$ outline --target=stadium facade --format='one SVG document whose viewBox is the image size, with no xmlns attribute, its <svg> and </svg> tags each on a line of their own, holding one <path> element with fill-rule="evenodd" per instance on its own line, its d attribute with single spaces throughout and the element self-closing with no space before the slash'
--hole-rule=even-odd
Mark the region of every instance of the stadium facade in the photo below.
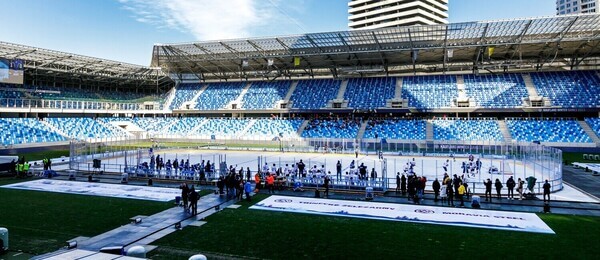
<svg viewBox="0 0 600 260">
<path fill-rule="evenodd" d="M 448 24 L 448 0 L 387 0 L 383 1 L 377 0 L 350 0 L 348 4 L 349 21 L 348 25 L 350 29 L 376 29 L 390 27 L 421 25 Z"/>
</svg>

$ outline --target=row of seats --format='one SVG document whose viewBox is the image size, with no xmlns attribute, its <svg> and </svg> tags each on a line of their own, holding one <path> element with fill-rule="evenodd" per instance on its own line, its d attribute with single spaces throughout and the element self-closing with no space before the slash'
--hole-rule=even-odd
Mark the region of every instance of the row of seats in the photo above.
<svg viewBox="0 0 600 260">
<path fill-rule="evenodd" d="M 242 107 L 246 109 L 270 109 L 274 108 L 274 104 L 279 100 L 283 100 L 285 97 L 291 85 L 291 81 L 282 80 L 284 81 L 274 81 L 270 82 L 268 81 L 258 82 L 252 83 L 250 87 L 243 97 L 243 103 Z"/>
<path fill-rule="evenodd" d="M 346 90 L 344 93 L 344 99 L 349 100 L 348 107 L 359 109 L 374 109 L 386 106 L 386 100 L 394 98 L 396 83 L 396 78 L 392 77 L 386 77 L 384 78 L 355 78 L 348 80 Z"/>
<path fill-rule="evenodd" d="M 537 91 L 540 96 L 546 97 L 550 98 L 553 106 L 559 106 L 569 108 L 596 108 L 600 107 L 600 79 L 595 71 L 572 71 L 568 72 L 545 72 L 531 73 L 531 77 Z"/>
<path fill-rule="evenodd" d="M 534 142 L 532 141 L 549 142 L 589 143 L 593 141 L 590 138 L 576 120 L 530 120 L 524 119 L 522 120 L 506 120 L 506 124 L 513 139 L 519 141 Z"/>
<path fill-rule="evenodd" d="M 66 141 L 65 137 L 58 134 L 35 118 L 0 118 L 0 140 L 2 145 L 8 145 L 21 144 L 34 143 L 51 142 Z"/>
<path fill-rule="evenodd" d="M 129 135 L 124 130 L 120 129 L 115 126 L 98 121 L 91 118 L 46 118 L 45 122 L 57 129 L 60 132 L 71 138 L 84 140 L 90 138 L 109 138 L 126 137 Z"/>
<path fill-rule="evenodd" d="M 335 99 L 340 88 L 341 80 L 329 79 L 317 79 L 313 80 L 303 80 L 299 81 L 290 99 L 293 108 L 310 109 L 315 109 L 326 108 L 328 101 Z"/>
<path fill-rule="evenodd" d="M 360 127 L 360 122 L 354 120 L 334 119 L 315 119 L 310 121 L 302 133 L 302 137 L 309 138 L 340 138 L 353 139 L 357 137 L 358 131 Z"/>
<path fill-rule="evenodd" d="M 123 89 L 118 91 L 99 89 L 96 88 L 83 86 L 82 88 L 69 87 L 37 86 L 26 84 L 21 85 L 13 84 L 0 84 L 0 88 L 11 89 L 11 90 L 5 92 L 12 92 L 13 97 L 32 99 L 59 100 L 80 100 L 78 101 L 89 100 L 97 101 L 104 100 L 114 102 L 126 102 L 146 98 L 144 99 L 156 100 L 160 97 L 143 93 L 137 93 L 134 91 L 128 91 Z M 0 98 L 6 98 L 4 94 L 3 95 L 0 90 Z"/>
<path fill-rule="evenodd" d="M 102 118 L 95 120 L 91 118 L 46 118 L 43 122 L 36 119 L 5 118 L 0 119 L 1 143 L 7 145 L 26 143 L 64 141 L 66 137 L 78 139 L 127 137 L 129 133 L 112 123 L 118 121 L 131 123 L 153 135 L 164 134 L 182 136 L 196 136 L 222 138 L 272 139 L 276 137 L 297 138 L 298 130 L 305 121 L 300 119 L 231 119 L 192 117 L 178 118 L 173 117 L 163 118 L 153 118 Z M 523 119 L 507 119 L 505 122 L 512 139 L 519 141 L 565 142 L 572 143 L 589 143 L 593 140 L 585 132 L 578 121 L 570 119 L 557 120 Z M 503 141 L 504 139 L 497 120 L 473 119 L 469 120 L 463 119 L 437 119 L 431 121 L 433 128 L 433 139 L 438 140 L 465 141 Z M 426 120 L 386 119 L 367 121 L 363 139 L 383 138 L 393 140 L 425 140 Z M 339 138 L 352 139 L 357 138 L 361 122 L 356 120 L 340 119 L 314 119 L 307 122 L 301 137 L 308 138 Z M 600 118 L 585 118 L 586 123 L 600 136 Z"/>
<path fill-rule="evenodd" d="M 196 109 L 205 110 L 216 110 L 225 108 L 227 104 L 235 100 L 242 93 L 243 89 L 247 84 L 243 82 L 235 82 L 229 83 L 225 82 L 223 83 L 216 83 L 208 84 L 207 88 L 202 92 L 198 98 L 197 102 Z"/>
<path fill-rule="evenodd" d="M 522 100 L 529 96 L 523 79 L 520 74 L 486 74 L 482 75 L 464 75 L 464 81 L 466 94 L 467 96 L 476 100 L 478 106 L 489 108 L 512 108 L 522 106 Z"/>
<path fill-rule="evenodd" d="M 452 120 L 439 119 L 435 120 L 432 120 L 434 140 L 450 140 L 455 141 L 459 140 L 464 141 L 503 141 L 504 139 L 499 127 L 497 120 Z"/>
<path fill-rule="evenodd" d="M 426 136 L 426 121 L 422 120 L 412 120 L 390 119 L 385 120 L 373 120 L 369 121 L 364 134 L 363 138 L 382 138 L 389 139 L 412 140 L 425 140 Z"/>
<path fill-rule="evenodd" d="M 452 106 L 452 100 L 458 96 L 458 89 L 456 81 L 456 76 L 451 76 L 440 75 L 436 76 L 424 76 L 404 77 L 402 87 L 402 99 L 408 99 L 409 107 L 414 107 L 420 109 L 429 109 L 446 108 Z"/>
</svg>

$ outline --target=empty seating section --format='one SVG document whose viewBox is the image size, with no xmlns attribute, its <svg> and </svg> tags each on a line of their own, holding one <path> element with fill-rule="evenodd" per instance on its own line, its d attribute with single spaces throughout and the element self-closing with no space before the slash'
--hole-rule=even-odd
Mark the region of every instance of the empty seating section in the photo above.
<svg viewBox="0 0 600 260">
<path fill-rule="evenodd" d="M 175 95 L 170 106 L 170 109 L 182 109 L 182 105 L 186 102 L 193 101 L 192 99 L 196 96 L 197 93 L 201 90 L 202 86 L 201 84 L 192 84 L 186 83 L 184 84 L 180 84 L 176 89 Z"/>
<path fill-rule="evenodd" d="M 44 120 L 64 134 L 68 135 L 69 137 L 83 140 L 89 138 L 104 138 L 127 137 L 127 132 L 109 124 L 103 124 L 91 118 L 47 118 Z"/>
<path fill-rule="evenodd" d="M 432 121 L 434 137 L 435 140 L 469 141 L 503 141 L 504 139 L 499 127 L 498 121 L 494 120 L 482 119 L 460 120 L 454 120 L 438 119 Z"/>
<path fill-rule="evenodd" d="M 308 109 L 317 109 L 326 107 L 329 100 L 335 99 L 340 87 L 341 81 L 332 79 L 317 79 L 313 80 L 303 80 L 299 81 L 297 86 L 290 99 L 293 108 Z"/>
<path fill-rule="evenodd" d="M 506 123 L 511 135 L 514 140 L 530 142 L 534 141 L 547 142 L 559 142 L 582 143 L 592 142 L 590 138 L 576 120 L 548 120 L 526 119 L 508 119 Z"/>
<path fill-rule="evenodd" d="M 237 98 L 241 93 L 246 83 L 242 82 L 233 82 L 231 83 L 213 83 L 209 84 L 205 91 L 201 93 L 197 101 L 196 109 L 205 110 L 212 110 L 223 109 L 229 103 Z"/>
<path fill-rule="evenodd" d="M 338 138 L 353 139 L 357 137 L 358 131 L 360 126 L 360 122 L 354 120 L 332 119 L 329 120 L 325 119 L 315 119 L 310 121 L 302 133 L 302 137 L 309 138 Z"/>
<path fill-rule="evenodd" d="M 289 89 L 292 81 L 276 81 L 270 82 L 266 82 L 253 82 L 248 90 L 243 97 L 243 103 L 242 107 L 246 109 L 270 109 L 274 108 L 275 104 L 278 100 L 283 100 Z"/>
<path fill-rule="evenodd" d="M 390 119 L 389 119 L 384 120 L 372 120 L 368 122 L 363 138 L 384 138 L 388 139 L 411 140 L 424 140 L 426 137 L 426 122 L 423 120 Z"/>
<path fill-rule="evenodd" d="M 402 93 L 402 98 L 408 99 L 409 107 L 413 107 L 421 109 L 432 109 L 450 107 L 452 103 L 452 100 L 458 96 L 458 89 L 455 76 L 437 75 L 439 76 L 423 76 L 403 77 Z"/>
<path fill-rule="evenodd" d="M 595 108 L 600 107 L 600 80 L 594 71 L 565 71 L 561 72 L 543 72 L 531 73 L 532 80 L 539 95 L 545 97 L 550 98 L 553 106 L 559 106 L 573 108 Z"/>
<path fill-rule="evenodd" d="M 585 120 L 590 127 L 596 134 L 599 138 L 600 136 L 600 118 L 585 118 Z"/>
<path fill-rule="evenodd" d="M 304 120 L 292 119 L 287 120 L 273 119 L 256 119 L 253 125 L 249 129 L 246 135 L 253 137 L 270 138 L 279 137 L 280 133 L 285 138 L 298 138 L 297 132 L 303 121 Z"/>
<path fill-rule="evenodd" d="M 464 75 L 464 81 L 466 93 L 467 96 L 476 100 L 478 106 L 489 108 L 513 108 L 518 106 L 522 106 L 522 99 L 529 96 L 523 80 L 520 74 L 486 74 L 484 75 Z"/>
<path fill-rule="evenodd" d="M 58 134 L 35 118 L 0 118 L 0 140 L 2 145 L 8 145 L 32 143 L 66 141 L 66 138 Z"/>
<path fill-rule="evenodd" d="M 191 135 L 196 135 L 203 136 L 208 138 L 213 135 L 217 138 L 230 138 L 237 137 L 245 128 L 251 121 L 247 119 L 210 119 L 198 129 L 195 133 L 191 133 Z"/>
<path fill-rule="evenodd" d="M 348 81 L 346 90 L 344 94 L 344 99 L 349 100 L 348 107 L 359 109 L 374 109 L 386 106 L 386 101 L 393 98 L 394 96 L 396 84 L 396 78 L 390 77 L 384 77 L 382 78 L 353 78 Z"/>
<path fill-rule="evenodd" d="M 169 126 L 166 132 L 166 134 L 178 135 L 182 136 L 186 136 L 190 133 L 192 129 L 196 127 L 204 121 L 204 118 L 190 117 L 186 117 L 178 120 L 173 124 Z"/>
<path fill-rule="evenodd" d="M 175 121 L 176 123 L 177 118 L 170 117 L 164 118 L 143 118 L 137 117 L 133 119 L 133 122 L 141 128 L 151 134 L 164 134 L 165 132 L 163 131 L 166 127 L 172 125 Z"/>
</svg>

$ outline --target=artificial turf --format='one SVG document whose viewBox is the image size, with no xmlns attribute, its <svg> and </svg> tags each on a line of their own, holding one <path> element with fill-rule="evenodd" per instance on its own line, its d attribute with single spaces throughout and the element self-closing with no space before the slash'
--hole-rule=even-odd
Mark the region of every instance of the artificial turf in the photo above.
<svg viewBox="0 0 600 260">
<path fill-rule="evenodd" d="M 559 258 L 580 259 L 594 259 L 598 256 L 595 246 L 600 242 L 600 217 L 574 216 L 547 214 L 539 215 L 557 234 L 556 235 L 437 225 L 313 215 L 255 210 L 247 209 L 252 203 L 242 202 L 240 209 L 227 209 L 210 216 L 206 219 L 208 223 L 200 227 L 186 227 L 181 231 L 173 233 L 155 242 L 158 248 L 150 252 L 149 257 L 155 259 L 183 259 L 197 253 L 203 253 L 210 256 L 245 257 L 275 259 L 392 259 L 415 258 L 426 259 L 434 257 L 448 258 L 495 259 L 505 258 L 510 259 L 554 259 Z M 254 199 L 254 203 L 264 199 L 265 195 L 257 195 Z"/>
<path fill-rule="evenodd" d="M 128 223 L 130 218 L 137 215 L 151 215 L 172 207 L 172 203 L 103 197 L 67 194 L 0 188 L 0 227 L 6 227 L 9 231 L 10 251 L 21 251 L 32 254 L 40 254 L 54 251 L 65 245 L 67 240 L 80 236 L 94 236 Z M 18 181 L 17 179 L 0 179 L 0 186 Z"/>
</svg>

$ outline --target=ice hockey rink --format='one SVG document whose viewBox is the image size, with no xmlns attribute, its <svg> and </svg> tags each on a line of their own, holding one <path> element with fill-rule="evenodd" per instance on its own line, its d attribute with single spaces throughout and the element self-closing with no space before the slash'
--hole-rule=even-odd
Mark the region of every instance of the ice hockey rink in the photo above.
<svg viewBox="0 0 600 260">
<path fill-rule="evenodd" d="M 447 172 L 451 177 L 455 174 L 459 176 L 463 175 L 462 162 L 468 162 L 468 155 L 440 156 L 397 155 L 387 154 L 383 155 L 384 160 L 379 159 L 377 154 L 359 154 L 357 158 L 354 154 L 319 153 L 273 152 L 266 151 L 214 150 L 180 149 L 174 150 L 167 149 L 153 152 L 163 158 L 165 163 L 169 160 L 189 160 L 190 164 L 199 163 L 203 160 L 215 163 L 215 167 L 219 168 L 219 162 L 223 161 L 239 170 L 242 166 L 245 170 L 249 167 L 253 174 L 266 163 L 271 167 L 284 168 L 302 160 L 306 165 L 307 169 L 315 166 L 319 168 L 323 167 L 332 174 L 335 180 L 337 162 L 340 161 L 342 165 L 342 176 L 350 171 L 349 165 L 354 161 L 356 166 L 363 164 L 367 167 L 369 173 L 374 168 L 380 178 L 389 178 L 388 188 L 392 189 L 396 187 L 395 180 L 396 173 L 403 174 L 406 164 L 415 161 L 413 169 L 418 176 L 425 176 L 428 181 L 428 188 L 430 189 L 431 182 L 437 178 L 441 181 L 445 171 L 443 167 L 446 162 L 448 163 Z M 561 178 L 560 165 L 551 168 L 547 166 L 542 170 L 539 166 L 524 163 L 518 160 L 487 156 L 480 157 L 474 154 L 475 159 L 480 158 L 482 166 L 479 172 L 472 175 L 468 173 L 463 174 L 474 191 L 483 193 L 483 181 L 489 178 L 494 182 L 497 178 L 504 184 L 511 175 L 516 181 L 519 177 L 524 180 L 530 176 L 536 177 L 538 183 L 544 180 L 555 180 L 552 185 L 562 185 L 562 189 L 556 186 L 552 188 L 561 190 L 552 193 L 555 200 L 562 200 L 588 202 L 599 202 L 596 198 L 589 196 L 565 183 L 557 180 Z M 140 152 L 130 152 L 116 156 L 102 158 L 102 169 L 108 172 L 122 172 L 125 165 L 134 166 L 140 163 L 150 161 L 149 151 L 145 150 Z M 94 157 L 89 157 L 87 163 L 79 163 L 79 169 L 84 170 L 90 169 Z M 492 166 L 496 168 L 497 172 L 492 173 L 488 172 Z M 537 186 L 534 191 L 541 193 Z M 164 168 L 160 175 L 166 174 Z M 339 181 L 344 181 L 345 176 Z M 64 164 L 63 169 L 68 166 Z"/>
</svg>

